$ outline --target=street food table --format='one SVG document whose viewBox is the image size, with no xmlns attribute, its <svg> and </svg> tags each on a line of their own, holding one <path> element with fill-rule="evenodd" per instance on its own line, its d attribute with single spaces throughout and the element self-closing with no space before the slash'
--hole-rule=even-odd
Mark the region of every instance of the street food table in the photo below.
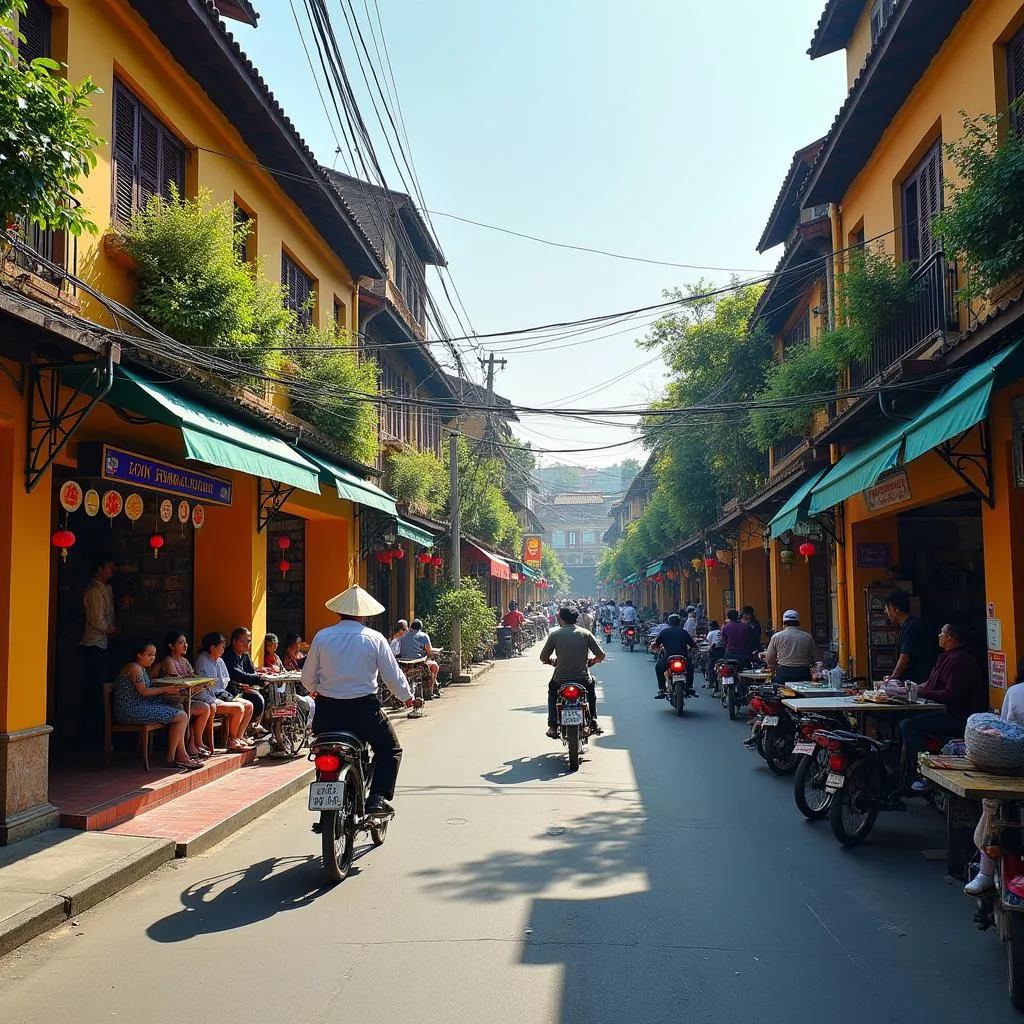
<svg viewBox="0 0 1024 1024">
<path fill-rule="evenodd" d="M 952 877 L 961 878 L 974 853 L 973 834 L 981 812 L 980 801 L 986 799 L 1024 801 L 1024 777 L 1017 775 L 999 775 L 977 767 L 966 758 L 937 755 L 922 755 L 919 760 L 919 771 L 923 777 L 949 794 L 947 805 L 947 871 Z"/>
<path fill-rule="evenodd" d="M 766 683 L 771 681 L 773 675 L 770 671 L 764 670 L 745 670 L 738 673 L 740 678 L 754 684 Z"/>
<path fill-rule="evenodd" d="M 944 710 L 944 705 L 921 698 L 912 703 L 907 700 L 890 699 L 884 702 L 879 702 L 866 696 L 869 691 L 855 696 L 784 698 L 783 705 L 795 713 L 839 712 L 857 720 L 869 718 L 876 719 L 876 726 L 886 720 L 890 725 L 889 735 L 892 735 L 891 724 L 902 718 L 915 714 L 940 712 Z M 862 728 L 859 720 L 856 728 Z"/>
<path fill-rule="evenodd" d="M 780 685 L 785 696 L 795 698 L 816 698 L 839 697 L 852 695 L 856 692 L 853 686 L 841 686 L 837 687 L 827 683 L 801 682 L 789 682 Z"/>
<path fill-rule="evenodd" d="M 185 690 L 184 699 L 184 709 L 190 715 L 192 694 L 194 690 L 218 682 L 214 678 L 195 676 L 190 677 L 163 676 L 150 679 L 150 685 L 154 687 L 175 687 Z"/>
</svg>

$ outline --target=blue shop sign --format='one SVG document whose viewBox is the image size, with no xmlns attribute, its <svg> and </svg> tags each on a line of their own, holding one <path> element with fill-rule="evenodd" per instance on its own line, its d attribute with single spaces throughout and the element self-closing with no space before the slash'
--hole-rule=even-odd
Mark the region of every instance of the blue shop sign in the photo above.
<svg viewBox="0 0 1024 1024">
<path fill-rule="evenodd" d="M 101 473 L 102 478 L 197 500 L 212 505 L 230 506 L 232 502 L 232 483 L 228 481 L 107 445 L 103 446 Z"/>
</svg>

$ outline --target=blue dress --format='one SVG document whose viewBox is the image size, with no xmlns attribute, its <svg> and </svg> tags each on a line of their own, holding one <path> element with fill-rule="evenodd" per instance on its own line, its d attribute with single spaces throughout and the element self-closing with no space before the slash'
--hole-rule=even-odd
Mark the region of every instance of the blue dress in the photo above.
<svg viewBox="0 0 1024 1024">
<path fill-rule="evenodd" d="M 119 724 L 169 724 L 179 713 L 181 709 L 167 702 L 167 697 L 147 697 L 139 694 L 126 670 L 121 672 L 115 680 L 113 713 L 115 721 Z M 151 682 L 146 670 L 142 669 L 146 687 L 150 686 Z"/>
</svg>

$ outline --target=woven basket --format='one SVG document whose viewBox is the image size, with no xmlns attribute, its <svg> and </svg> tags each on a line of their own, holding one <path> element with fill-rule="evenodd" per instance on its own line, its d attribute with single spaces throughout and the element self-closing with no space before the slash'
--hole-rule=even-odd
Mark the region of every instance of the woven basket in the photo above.
<svg viewBox="0 0 1024 1024">
<path fill-rule="evenodd" d="M 1012 771 L 1024 771 L 1024 729 L 1016 724 L 1003 721 L 999 716 L 989 713 L 970 715 L 965 730 L 966 755 L 976 766 L 1001 772 Z M 992 736 L 988 730 L 995 730 L 998 734 Z"/>
</svg>

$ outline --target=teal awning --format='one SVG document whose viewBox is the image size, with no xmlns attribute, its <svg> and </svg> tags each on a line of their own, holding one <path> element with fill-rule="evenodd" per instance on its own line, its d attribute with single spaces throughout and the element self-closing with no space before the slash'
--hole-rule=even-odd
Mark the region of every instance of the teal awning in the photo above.
<svg viewBox="0 0 1024 1024">
<path fill-rule="evenodd" d="M 398 519 L 396 530 L 398 536 L 405 539 L 425 547 L 432 547 L 435 542 L 434 535 L 423 529 L 410 523 L 400 517 Z"/>
<path fill-rule="evenodd" d="M 540 580 L 542 578 L 542 574 L 536 570 L 524 564 L 521 563 L 518 571 L 528 579 L 534 581 Z"/>
<path fill-rule="evenodd" d="M 321 468 L 321 477 L 328 483 L 334 485 L 340 498 L 378 510 L 398 519 L 398 512 L 395 499 L 377 486 L 330 462 L 321 456 L 305 453 L 308 459 Z M 429 544 L 434 543 L 431 537 Z"/>
<path fill-rule="evenodd" d="M 123 406 L 159 422 L 180 428 L 184 442 L 186 458 L 272 480 L 316 494 L 320 493 L 317 467 L 285 441 L 236 422 L 149 382 L 126 368 L 117 366 L 114 383 L 105 400 L 108 404 Z"/>
<path fill-rule="evenodd" d="M 639 572 L 635 572 L 624 578 L 623 582 L 624 586 L 638 582 L 639 576 Z"/>
<path fill-rule="evenodd" d="M 811 514 L 809 508 L 810 494 L 812 489 L 827 471 L 823 470 L 810 476 L 793 494 L 774 517 L 768 523 L 769 536 L 776 538 L 786 530 L 792 530 L 797 523 L 808 518 Z"/>
<path fill-rule="evenodd" d="M 646 578 L 649 578 L 662 571 L 664 565 L 664 561 L 658 561 L 648 565 L 645 574 Z"/>
<path fill-rule="evenodd" d="M 903 421 L 894 424 L 880 436 L 849 451 L 832 467 L 812 489 L 809 507 L 810 515 L 822 512 L 875 484 L 882 473 L 897 466 L 899 462 L 903 441 L 903 434 L 907 424 Z"/>
<path fill-rule="evenodd" d="M 905 441 L 904 462 L 909 463 L 939 445 L 968 431 L 987 416 L 992 392 L 998 384 L 1006 383 L 1019 372 L 1018 359 L 1010 359 L 1019 354 L 1020 341 L 969 370 L 953 384 L 948 387 L 917 415 L 909 426 L 905 427 Z"/>
</svg>

